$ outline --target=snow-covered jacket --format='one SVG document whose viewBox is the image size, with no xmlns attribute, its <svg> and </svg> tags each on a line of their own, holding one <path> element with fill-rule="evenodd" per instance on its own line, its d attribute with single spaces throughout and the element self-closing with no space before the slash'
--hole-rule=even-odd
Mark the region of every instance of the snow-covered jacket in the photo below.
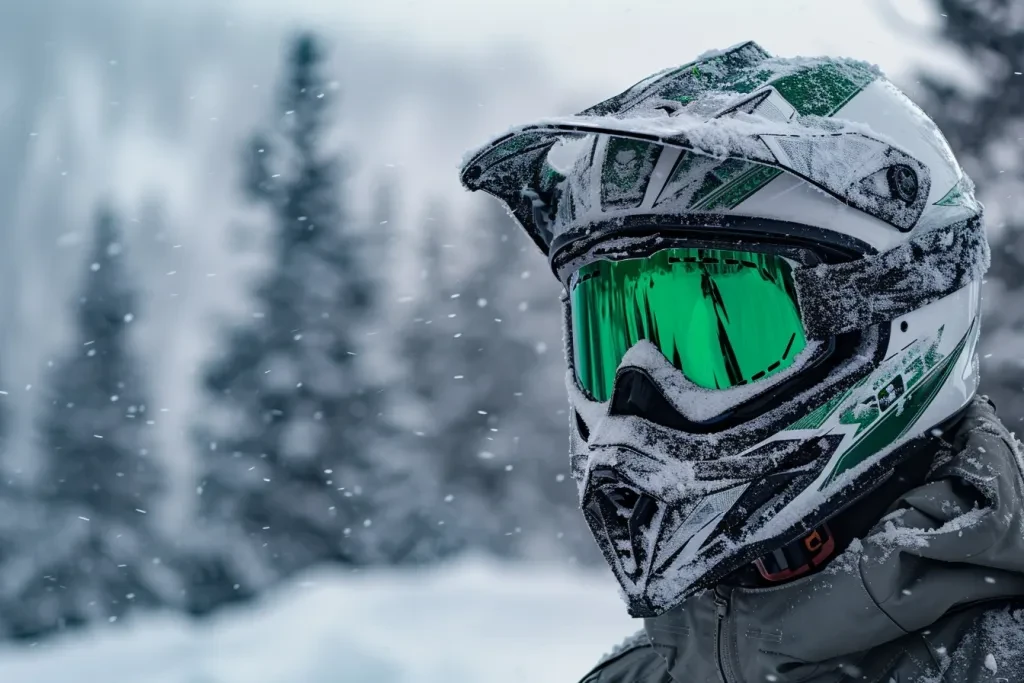
<svg viewBox="0 0 1024 683">
<path fill-rule="evenodd" d="M 867 531 L 818 573 L 776 586 L 755 588 L 724 584 L 691 598 L 662 616 L 645 620 L 644 629 L 613 652 L 582 680 L 588 683 L 1024 683 L 1024 483 L 1020 445 L 997 418 L 991 402 L 979 396 L 944 440 L 936 440 L 919 478 L 901 492 Z"/>
</svg>

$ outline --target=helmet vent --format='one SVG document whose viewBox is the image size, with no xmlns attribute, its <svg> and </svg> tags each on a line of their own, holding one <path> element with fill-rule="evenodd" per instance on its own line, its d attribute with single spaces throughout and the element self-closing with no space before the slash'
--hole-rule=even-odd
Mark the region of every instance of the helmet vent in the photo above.
<svg viewBox="0 0 1024 683">
<path fill-rule="evenodd" d="M 576 429 L 580 437 L 584 442 L 588 442 L 590 437 L 590 431 L 586 423 L 578 411 L 573 411 L 574 413 Z"/>
<path fill-rule="evenodd" d="M 606 482 L 596 489 L 591 504 L 593 513 L 600 519 L 609 543 L 609 548 L 614 554 L 622 571 L 633 580 L 637 580 L 647 569 L 650 549 L 647 538 L 650 530 L 660 509 L 660 505 L 657 500 L 617 480 L 613 472 L 604 469 L 596 475 Z"/>
</svg>

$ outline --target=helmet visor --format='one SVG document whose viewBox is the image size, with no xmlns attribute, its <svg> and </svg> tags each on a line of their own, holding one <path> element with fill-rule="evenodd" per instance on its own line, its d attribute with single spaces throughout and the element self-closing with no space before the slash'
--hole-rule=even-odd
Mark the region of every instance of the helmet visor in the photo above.
<svg viewBox="0 0 1024 683">
<path fill-rule="evenodd" d="M 781 256 L 765 253 L 713 249 L 671 248 L 640 258 L 598 261 L 582 267 L 570 280 L 571 323 L 575 373 L 579 386 L 597 401 L 609 401 L 617 371 L 625 353 L 641 339 L 654 344 L 691 382 L 707 389 L 722 389 L 755 382 L 787 368 L 806 345 L 790 263 Z"/>
</svg>

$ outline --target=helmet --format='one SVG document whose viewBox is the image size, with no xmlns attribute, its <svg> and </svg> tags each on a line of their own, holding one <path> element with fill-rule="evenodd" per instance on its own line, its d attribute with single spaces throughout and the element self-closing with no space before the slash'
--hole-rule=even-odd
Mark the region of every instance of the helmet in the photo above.
<svg viewBox="0 0 1024 683">
<path fill-rule="evenodd" d="M 964 407 L 977 390 L 980 284 L 989 261 L 980 203 L 936 125 L 873 66 L 852 60 L 823 58 L 781 59 L 749 42 L 649 77 L 621 94 L 579 113 L 515 128 L 468 156 L 460 173 L 464 186 L 498 197 L 547 256 L 564 289 L 572 471 L 587 522 L 620 583 L 633 616 L 656 616 L 743 567 L 804 537 L 882 483 L 913 448 Z"/>
</svg>

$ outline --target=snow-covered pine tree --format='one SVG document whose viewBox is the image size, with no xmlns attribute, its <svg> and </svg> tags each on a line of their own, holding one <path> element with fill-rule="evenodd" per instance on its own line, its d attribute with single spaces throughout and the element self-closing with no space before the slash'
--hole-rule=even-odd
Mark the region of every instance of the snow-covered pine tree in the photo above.
<svg viewBox="0 0 1024 683">
<path fill-rule="evenodd" d="M 2 479 L 2 475 L 8 462 L 7 457 L 7 440 L 9 425 L 9 417 L 7 401 L 9 394 L 4 383 L 4 359 L 0 359 L 0 479 Z"/>
<path fill-rule="evenodd" d="M 48 392 L 50 399 L 38 431 L 45 460 L 31 492 L 21 491 L 23 526 L 16 553 L 3 562 L 3 607 L 0 619 L 10 635 L 27 637 L 94 621 L 113 621 L 135 606 L 160 606 L 175 598 L 174 584 L 162 565 L 161 546 L 149 513 L 161 491 L 162 474 L 153 452 L 153 409 L 148 403 L 144 376 L 132 352 L 129 332 L 140 313 L 124 262 L 124 245 L 113 212 L 102 208 L 96 221 L 94 239 L 76 312 L 77 327 L 72 349 L 50 369 Z"/>
<path fill-rule="evenodd" d="M 491 537 L 491 547 L 500 552 L 554 558 L 579 557 L 580 548 L 595 559 L 593 541 L 579 514 L 575 487 L 568 473 L 567 425 L 569 418 L 565 395 L 565 368 L 562 341 L 563 313 L 559 299 L 560 286 L 550 273 L 548 262 L 499 203 L 487 200 L 473 217 L 474 225 L 492 242 L 492 256 L 477 275 L 461 287 L 481 315 L 481 322 L 493 324 L 496 337 L 484 342 L 480 368 L 497 367 L 492 389 L 500 400 L 503 386 L 516 387 L 503 397 L 509 402 L 488 407 L 488 425 L 481 452 L 490 452 L 501 461 L 502 517 L 497 535 Z M 481 298 L 488 303 L 483 309 L 478 306 Z"/>
<path fill-rule="evenodd" d="M 557 341 L 559 325 L 557 286 L 549 279 L 530 277 L 529 269 L 545 265 L 540 255 L 524 248 L 528 246 L 500 205 L 488 201 L 472 214 L 467 229 L 453 230 L 443 209 L 436 204 L 423 224 L 422 268 L 404 333 L 405 395 L 411 399 L 406 410 L 410 447 L 436 463 L 440 486 L 428 504 L 440 523 L 434 541 L 437 553 L 444 554 L 462 547 L 484 548 L 507 555 L 522 552 L 523 531 L 539 520 L 553 521 L 552 509 L 560 504 L 545 495 L 545 482 L 537 474 L 537 463 L 551 472 L 551 483 L 565 459 L 564 372 L 560 367 L 547 377 L 537 376 L 548 349 L 531 334 L 542 325 L 550 326 Z M 524 437 L 536 435 L 544 444 L 544 450 L 523 447 Z M 522 486 L 534 492 L 529 504 L 516 494 Z M 547 393 L 538 384 L 550 384 L 556 391 Z M 551 354 L 556 358 L 560 350 L 552 343 Z M 561 501 L 574 508 L 568 496 Z"/>
<path fill-rule="evenodd" d="M 301 35 L 293 43 L 281 88 L 273 127 L 250 143 L 245 171 L 247 195 L 269 211 L 274 227 L 270 266 L 255 291 L 250 321 L 234 327 L 205 375 L 211 418 L 201 431 L 201 519 L 233 568 L 219 577 L 233 589 L 250 590 L 321 561 L 357 564 L 367 561 L 363 548 L 373 520 L 366 489 L 374 482 L 368 450 L 377 411 L 360 366 L 364 324 L 372 303 L 369 266 L 360 259 L 357 228 L 343 207 L 343 171 L 341 157 L 327 150 L 328 118 L 336 92 L 324 74 L 324 51 L 313 35 Z"/>
<path fill-rule="evenodd" d="M 374 368 L 367 389 L 376 411 L 364 446 L 372 464 L 372 478 L 361 494 L 371 516 L 364 519 L 361 533 L 350 533 L 350 542 L 358 545 L 361 555 L 376 563 L 389 565 L 427 562 L 439 556 L 436 540 L 441 529 L 435 507 L 442 497 L 438 493 L 440 464 L 421 449 L 423 444 L 408 431 L 403 417 L 408 391 L 402 370 L 401 356 L 405 347 L 401 333 L 404 329 L 395 314 L 407 309 L 401 304 L 398 309 L 384 295 L 407 276 L 398 262 L 397 190 L 391 178 L 381 178 L 374 191 L 368 222 L 359 246 L 364 262 L 374 266 L 368 274 L 374 310 L 368 318 L 367 347 L 362 359 Z"/>
<path fill-rule="evenodd" d="M 992 267 L 987 277 L 982 345 L 982 391 L 992 395 L 1009 427 L 1020 432 L 1024 413 L 1024 269 L 1024 162 L 1024 74 L 1024 17 L 1016 0 L 939 0 L 936 10 L 942 15 L 941 37 L 975 66 L 975 80 L 971 87 L 930 72 L 920 75 L 924 107 L 942 129 L 967 172 L 976 183 L 986 210 L 992 244 Z"/>
</svg>

